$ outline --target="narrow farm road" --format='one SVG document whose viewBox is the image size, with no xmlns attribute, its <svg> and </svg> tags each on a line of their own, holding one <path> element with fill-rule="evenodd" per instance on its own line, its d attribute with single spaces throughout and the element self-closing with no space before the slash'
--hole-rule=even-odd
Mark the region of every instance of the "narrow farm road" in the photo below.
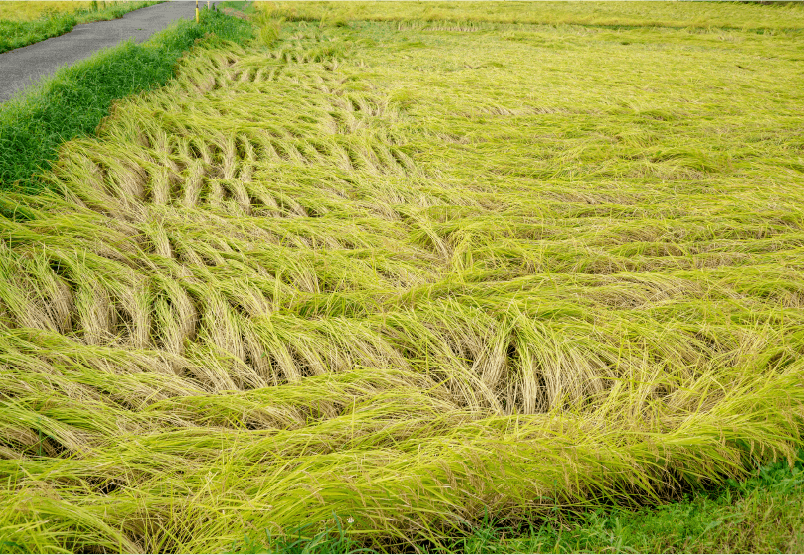
<svg viewBox="0 0 804 555">
<path fill-rule="evenodd" d="M 176 20 L 194 18 L 196 2 L 181 0 L 166 2 L 127 13 L 121 18 L 109 21 L 101 21 L 76 25 L 70 33 L 21 48 L 0 54 L 0 102 L 5 102 L 16 93 L 55 73 L 59 69 L 89 57 L 101 49 L 115 46 L 121 42 L 133 38 L 136 43 L 141 43 Z M 206 0 L 199 5 L 207 5 Z"/>
</svg>

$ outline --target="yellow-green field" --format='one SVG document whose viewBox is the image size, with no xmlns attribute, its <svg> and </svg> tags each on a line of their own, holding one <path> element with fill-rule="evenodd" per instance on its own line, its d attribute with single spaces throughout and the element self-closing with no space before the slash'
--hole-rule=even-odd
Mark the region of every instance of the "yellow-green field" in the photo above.
<svg viewBox="0 0 804 555">
<path fill-rule="evenodd" d="M 626 27 L 657 27 L 691 29 L 698 28 L 716 28 L 750 30 L 767 30 L 769 34 L 784 30 L 800 30 L 804 24 L 804 10 L 793 2 L 780 2 L 771 8 L 756 4 L 744 4 L 738 7 L 721 5 L 717 2 L 697 2 L 679 6 L 672 2 L 528 2 L 510 1 L 490 3 L 486 2 L 386 2 L 345 1 L 333 2 L 265 2 L 254 2 L 259 10 L 290 20 L 325 20 L 329 19 L 383 21 L 449 21 L 555 25 L 576 25 Z"/>
<path fill-rule="evenodd" d="M 198 50 L 182 60 L 173 84 L 118 103 L 93 138 L 70 141 L 44 180 L 53 192 L 35 196 L 4 194 L 3 204 L 20 203 L 19 218 L 0 220 L 0 535 L 7 551 L 221 552 L 255 536 L 313 535 L 342 526 L 358 546 L 383 551 L 434 549 L 489 515 L 509 522 L 538 521 L 541 515 L 611 505 L 637 506 L 675 499 L 692 486 L 747 476 L 760 463 L 792 456 L 800 446 L 804 412 L 804 65 L 804 6 L 677 3 L 535 4 L 321 4 L 261 5 L 261 44 Z"/>
<path fill-rule="evenodd" d="M 91 7 L 93 3 L 89 1 L 58 1 L 54 0 L 42 1 L 24 1 L 10 0 L 0 2 L 0 20 L 23 21 L 31 21 L 39 18 L 45 15 L 60 13 L 73 13 L 80 10 L 85 10 Z"/>
</svg>

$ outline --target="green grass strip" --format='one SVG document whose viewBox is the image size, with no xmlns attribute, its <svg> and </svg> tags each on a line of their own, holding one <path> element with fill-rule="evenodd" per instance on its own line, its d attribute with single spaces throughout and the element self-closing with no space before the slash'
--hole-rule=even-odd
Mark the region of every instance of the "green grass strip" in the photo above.
<svg viewBox="0 0 804 555">
<path fill-rule="evenodd" d="M 0 20 L 0 53 L 23 47 L 37 42 L 68 33 L 78 22 L 73 14 L 59 14 L 52 16 L 40 18 L 32 21 L 18 21 Z"/>
<path fill-rule="evenodd" d="M 36 177 L 57 158 L 58 147 L 64 142 L 76 137 L 92 134 L 103 117 L 108 114 L 111 103 L 116 99 L 164 85 L 173 75 L 174 64 L 185 51 L 192 47 L 195 41 L 208 35 L 215 35 L 215 39 L 242 43 L 252 37 L 251 25 L 245 21 L 219 13 L 204 10 L 200 25 L 190 21 L 181 21 L 139 46 L 130 41 L 104 51 L 71 67 L 60 70 L 56 75 L 25 96 L 11 100 L 0 107 L 0 189 L 37 194 L 43 186 Z"/>
</svg>

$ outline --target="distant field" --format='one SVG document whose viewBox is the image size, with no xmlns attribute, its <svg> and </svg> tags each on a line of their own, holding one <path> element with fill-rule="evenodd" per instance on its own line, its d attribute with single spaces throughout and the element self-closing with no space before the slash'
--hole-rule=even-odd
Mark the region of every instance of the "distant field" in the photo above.
<svg viewBox="0 0 804 555">
<path fill-rule="evenodd" d="M 804 425 L 804 70 L 804 7 L 713 3 L 489 4 L 312 4 L 280 3 L 259 5 L 260 43 L 202 49 L 181 60 L 174 83 L 118 103 L 94 136 L 65 143 L 57 164 L 40 178 L 51 193 L 0 196 L 11 217 L 0 219 L 0 502 L 0 542 L 17 551 L 221 552 L 303 536 L 348 537 L 340 546 L 388 551 L 439 550 L 489 517 L 513 526 L 612 506 L 643 507 L 678 499 L 693 489 L 745 478 L 772 460 L 794 460 Z"/>
<path fill-rule="evenodd" d="M 629 27 L 708 28 L 733 28 L 745 30 L 767 29 L 772 32 L 787 29 L 800 31 L 804 25 L 804 10 L 801 5 L 791 2 L 780 2 L 770 5 L 744 4 L 737 7 L 711 2 L 691 2 L 679 8 L 674 2 L 524 2 L 508 1 L 491 4 L 483 2 L 364 2 L 345 1 L 341 2 L 255 2 L 279 15 L 289 19 L 312 20 L 329 19 L 385 21 L 413 20 L 420 21 L 451 21 L 509 23 L 551 25 L 573 25 Z"/>
<path fill-rule="evenodd" d="M 29 21 L 37 19 L 45 15 L 64 13 L 73 13 L 80 10 L 86 10 L 90 8 L 93 3 L 89 1 L 58 1 L 54 0 L 44 1 L 22 1 L 11 0 L 0 2 L 0 20 L 23 21 Z M 106 2 L 96 2 L 96 5 L 103 7 Z"/>
</svg>

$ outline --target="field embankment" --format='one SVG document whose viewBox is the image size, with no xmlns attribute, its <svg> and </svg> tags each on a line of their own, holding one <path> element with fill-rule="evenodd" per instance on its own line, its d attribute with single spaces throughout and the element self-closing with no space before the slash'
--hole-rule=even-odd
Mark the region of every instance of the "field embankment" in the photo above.
<svg viewBox="0 0 804 555">
<path fill-rule="evenodd" d="M 690 25 L 606 27 L 531 22 L 477 21 L 459 11 L 445 20 L 372 21 L 330 12 L 282 21 L 292 7 L 281 5 L 263 15 L 265 46 L 217 45 L 182 58 L 176 79 L 167 86 L 118 103 L 94 136 L 63 144 L 39 195 L 5 194 L 25 215 L 0 220 L 0 373 L 0 474 L 1 536 L 6 545 L 28 551 L 210 552 L 228 550 L 248 536 L 314 534 L 342 526 L 355 545 L 381 550 L 436 549 L 489 516 L 510 523 L 532 522 L 545 515 L 612 505 L 631 507 L 678 498 L 689 489 L 744 478 L 765 462 L 794 459 L 804 423 L 804 245 L 801 35 L 787 16 L 772 32 Z M 765 6 L 717 5 L 712 18 L 749 20 Z M 662 5 L 670 21 L 693 21 L 699 5 Z"/>
</svg>

